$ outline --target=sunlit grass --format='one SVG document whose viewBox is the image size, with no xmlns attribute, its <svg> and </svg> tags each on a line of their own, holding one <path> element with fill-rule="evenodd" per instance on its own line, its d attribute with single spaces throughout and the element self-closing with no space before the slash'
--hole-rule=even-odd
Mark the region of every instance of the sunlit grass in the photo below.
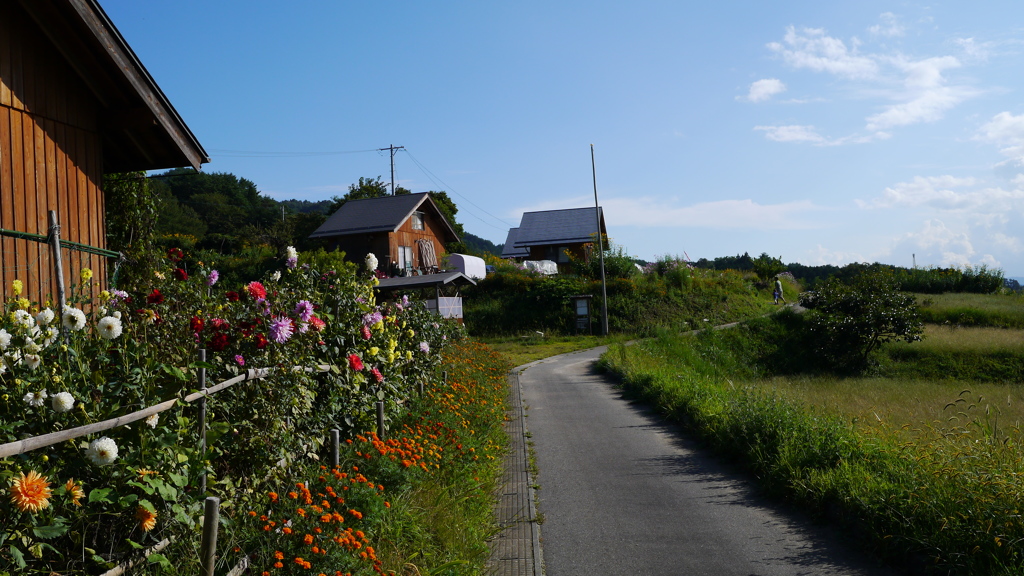
<svg viewBox="0 0 1024 576">
<path fill-rule="evenodd" d="M 982 351 L 991 352 L 1007 350 L 1015 352 L 1024 352 L 1024 330 L 987 327 L 955 327 L 942 325 L 926 324 L 923 341 L 910 344 L 904 343 L 894 343 L 893 348 L 917 348 L 925 350 L 948 351 Z"/>
<path fill-rule="evenodd" d="M 875 378 L 776 377 L 765 381 L 741 383 L 752 387 L 776 392 L 788 399 L 841 417 L 860 426 L 882 426 L 910 431 L 963 424 L 965 420 L 986 417 L 999 420 L 1003 425 L 1014 426 L 1024 423 L 1024 388 L 1014 384 L 967 383 L 958 381 Z"/>
<path fill-rule="evenodd" d="M 476 339 L 486 344 L 492 349 L 509 358 L 513 366 L 518 366 L 549 357 L 570 352 L 587 349 L 625 340 L 626 336 L 616 335 L 605 337 L 589 335 L 571 336 L 556 336 L 550 337 L 535 333 L 530 333 L 519 337 L 504 337 L 482 338 Z"/>
<path fill-rule="evenodd" d="M 947 294 L 916 294 L 923 318 L 927 321 L 939 324 L 970 326 L 990 326 L 1016 328 L 1024 328 L 1024 297 L 1015 294 L 997 295 L 990 295 L 959 293 Z"/>
</svg>

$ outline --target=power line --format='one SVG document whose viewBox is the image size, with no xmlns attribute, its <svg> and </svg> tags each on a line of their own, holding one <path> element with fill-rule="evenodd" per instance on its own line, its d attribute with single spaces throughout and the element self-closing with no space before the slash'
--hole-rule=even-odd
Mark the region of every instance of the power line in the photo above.
<svg viewBox="0 0 1024 576">
<path fill-rule="evenodd" d="M 300 152 L 278 151 L 254 151 L 240 150 L 218 149 L 209 149 L 210 154 L 228 157 L 280 158 L 329 156 L 373 152 L 377 149 L 338 151 Z"/>
<path fill-rule="evenodd" d="M 503 224 L 509 229 L 516 226 L 488 212 L 474 203 L 468 198 L 459 193 L 434 174 L 420 162 L 406 149 L 405 152 L 410 158 L 432 182 L 442 188 L 451 192 L 485 214 Z M 476 218 L 485 224 L 499 230 L 503 228 L 485 221 L 474 214 Z"/>
</svg>

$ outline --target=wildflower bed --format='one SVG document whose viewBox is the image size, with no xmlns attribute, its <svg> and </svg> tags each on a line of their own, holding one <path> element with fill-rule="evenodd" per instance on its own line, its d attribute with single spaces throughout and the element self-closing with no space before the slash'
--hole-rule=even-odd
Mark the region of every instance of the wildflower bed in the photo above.
<svg viewBox="0 0 1024 576">
<path fill-rule="evenodd" d="M 378 304 L 373 288 L 376 281 L 367 269 L 316 270 L 291 248 L 282 255 L 282 269 L 242 286 L 219 286 L 216 265 L 194 261 L 179 249 L 170 249 L 152 282 L 138 294 L 105 289 L 97 302 L 87 301 L 92 273 L 84 269 L 65 306 L 25 300 L 16 281 L 0 322 L 0 444 L 13 454 L 0 459 L 0 574 L 100 574 L 119 564 L 138 562 L 132 573 L 199 573 L 198 544 L 204 496 L 215 495 L 222 500 L 219 572 L 245 556 L 267 573 L 370 573 L 402 568 L 407 563 L 437 566 L 436 558 L 468 563 L 466 552 L 451 553 L 436 532 L 410 524 L 425 493 L 443 503 L 454 489 L 458 497 L 481 501 L 494 475 L 490 467 L 502 448 L 500 429 L 504 367 L 488 370 L 495 359 L 460 342 L 462 330 L 405 298 Z M 16 441 L 116 418 L 165 402 L 172 408 L 133 423 L 22 453 L 10 450 Z M 181 400 L 197 388 L 201 371 L 212 383 L 239 375 L 251 367 L 265 368 L 270 377 L 244 382 L 207 398 L 206 443 L 200 442 L 198 408 Z M 321 469 L 331 428 L 346 436 L 338 469 Z M 378 402 L 383 403 L 388 439 L 358 433 L 375 427 Z M 463 358 L 477 359 L 481 364 L 463 368 Z M 424 397 L 415 395 L 420 382 L 426 383 Z M 415 555 L 421 544 L 433 557 Z M 439 374 L 448 367 L 447 387 Z"/>
</svg>

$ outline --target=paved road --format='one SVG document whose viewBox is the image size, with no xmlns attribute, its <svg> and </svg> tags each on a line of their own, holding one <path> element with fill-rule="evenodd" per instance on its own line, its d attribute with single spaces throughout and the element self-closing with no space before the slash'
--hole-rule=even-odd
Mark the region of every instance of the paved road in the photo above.
<svg viewBox="0 0 1024 576">
<path fill-rule="evenodd" d="M 547 576 L 666 575 L 888 575 L 893 574 L 843 546 L 831 530 L 782 511 L 758 497 L 746 479 L 708 454 L 645 408 L 624 399 L 608 379 L 591 368 L 603 348 L 559 356 L 530 365 L 520 377 L 527 412 L 526 425 L 534 443 L 537 459 L 543 553 Z"/>
</svg>

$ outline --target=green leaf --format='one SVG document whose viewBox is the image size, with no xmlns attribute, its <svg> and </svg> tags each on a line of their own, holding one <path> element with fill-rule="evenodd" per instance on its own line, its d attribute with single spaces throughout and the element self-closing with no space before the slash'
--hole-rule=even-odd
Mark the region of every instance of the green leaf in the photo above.
<svg viewBox="0 0 1024 576">
<path fill-rule="evenodd" d="M 135 549 L 140 549 L 144 548 L 144 546 L 129 539 L 126 539 L 126 542 Z"/>
<path fill-rule="evenodd" d="M 12 544 L 9 548 L 10 553 L 15 562 L 17 563 L 18 567 L 23 569 L 27 567 L 27 564 L 25 560 L 22 551 Z"/>
<path fill-rule="evenodd" d="M 113 490 L 109 488 L 105 488 L 103 489 L 94 489 L 90 491 L 88 499 L 88 503 L 95 503 L 99 502 L 112 503 L 108 496 Z"/>
<path fill-rule="evenodd" d="M 182 371 L 182 370 L 175 366 L 171 366 L 164 364 L 160 364 L 161 368 L 168 374 L 183 381 L 188 379 L 186 375 Z"/>
<path fill-rule="evenodd" d="M 173 568 L 168 559 L 162 554 L 158 553 L 154 553 L 149 555 L 147 559 L 148 563 L 153 564 L 159 564 L 162 568 L 167 569 Z"/>
<path fill-rule="evenodd" d="M 122 506 L 127 506 L 132 504 L 138 500 L 138 495 L 134 494 L 127 494 L 118 499 L 118 503 Z"/>
<path fill-rule="evenodd" d="M 32 528 L 32 532 L 37 538 L 48 539 L 56 538 L 66 533 L 69 527 L 58 520 L 54 524 L 47 526 L 37 526 Z"/>
</svg>

